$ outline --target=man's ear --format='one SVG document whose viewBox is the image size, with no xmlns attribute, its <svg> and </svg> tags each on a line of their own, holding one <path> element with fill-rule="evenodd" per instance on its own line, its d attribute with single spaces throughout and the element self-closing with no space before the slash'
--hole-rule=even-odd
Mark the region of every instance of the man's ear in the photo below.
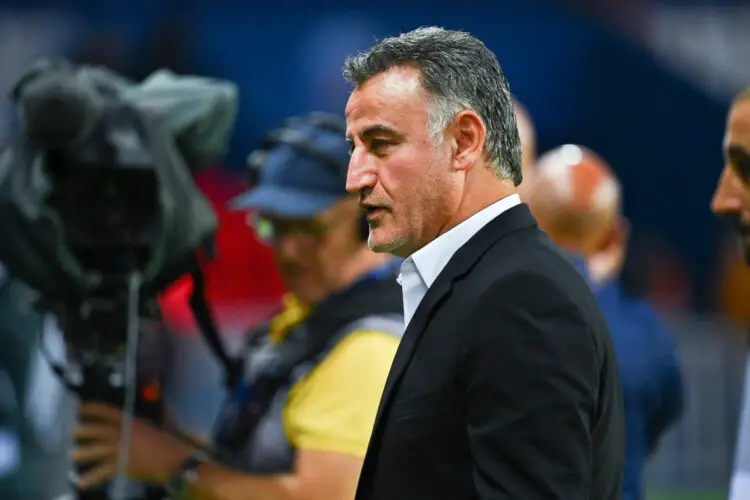
<svg viewBox="0 0 750 500">
<path fill-rule="evenodd" d="M 628 242 L 630 231 L 630 222 L 626 219 L 621 217 L 614 221 L 610 229 L 599 245 L 599 251 L 607 251 L 611 248 L 616 247 L 626 247 Z"/>
<path fill-rule="evenodd" d="M 453 166 L 455 170 L 469 170 L 481 157 L 483 153 L 486 136 L 486 128 L 480 117 L 472 110 L 465 110 L 460 112 L 455 116 L 451 125 L 448 130 L 452 140 L 453 148 Z"/>
<path fill-rule="evenodd" d="M 616 222 L 606 238 L 602 243 L 600 250 L 588 258 L 588 268 L 590 276 L 593 282 L 599 283 L 611 280 L 619 276 L 625 261 L 627 246 L 630 230 L 630 222 L 623 218 L 619 218 Z"/>
</svg>

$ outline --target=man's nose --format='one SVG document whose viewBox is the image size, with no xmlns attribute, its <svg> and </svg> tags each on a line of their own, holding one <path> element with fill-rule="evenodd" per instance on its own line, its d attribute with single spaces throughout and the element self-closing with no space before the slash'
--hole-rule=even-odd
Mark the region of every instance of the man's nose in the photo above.
<svg viewBox="0 0 750 500">
<path fill-rule="evenodd" d="M 711 210 L 716 214 L 728 214 L 741 212 L 742 208 L 742 201 L 741 197 L 742 193 L 737 192 L 739 187 L 732 185 L 731 179 L 728 179 L 726 174 L 723 174 L 719 181 L 711 202 Z"/>
<path fill-rule="evenodd" d="M 377 177 L 375 168 L 365 154 L 361 154 L 355 150 L 351 156 L 347 173 L 346 186 L 346 190 L 350 193 L 357 194 L 367 188 L 373 188 L 377 182 Z"/>
</svg>

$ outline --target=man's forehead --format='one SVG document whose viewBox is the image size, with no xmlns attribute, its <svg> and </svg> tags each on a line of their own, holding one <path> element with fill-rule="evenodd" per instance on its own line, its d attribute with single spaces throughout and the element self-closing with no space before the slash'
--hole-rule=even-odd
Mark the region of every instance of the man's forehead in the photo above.
<svg viewBox="0 0 750 500">
<path fill-rule="evenodd" d="M 725 155 L 727 154 L 730 147 L 739 147 L 750 151 L 750 100 L 744 99 L 735 103 L 730 109 L 727 119 L 723 145 Z"/>
<path fill-rule="evenodd" d="M 418 69 L 409 67 L 396 67 L 373 78 L 373 83 L 378 83 L 384 93 L 396 96 L 402 96 L 421 91 L 421 77 Z M 375 80 L 380 77 L 380 80 Z"/>
<path fill-rule="evenodd" d="M 419 71 L 413 68 L 403 67 L 397 67 L 375 76 L 353 91 L 347 104 L 345 115 L 348 123 L 363 118 L 369 118 L 378 114 L 385 115 L 399 108 L 410 104 L 421 103 L 421 99 L 415 99 L 422 96 L 421 81 Z"/>
<path fill-rule="evenodd" d="M 727 126 L 727 135 L 736 136 L 738 139 L 745 140 L 750 144 L 750 100 L 744 100 L 735 104 L 730 111 Z"/>
</svg>

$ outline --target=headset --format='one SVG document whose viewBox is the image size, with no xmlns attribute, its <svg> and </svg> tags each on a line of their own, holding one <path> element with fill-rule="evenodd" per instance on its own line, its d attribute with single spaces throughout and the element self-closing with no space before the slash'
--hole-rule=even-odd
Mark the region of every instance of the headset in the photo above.
<svg viewBox="0 0 750 500">
<path fill-rule="evenodd" d="M 268 154 L 275 148 L 282 145 L 292 146 L 296 152 L 320 162 L 344 180 L 348 169 L 348 163 L 329 151 L 320 147 L 313 139 L 307 137 L 298 129 L 302 126 L 311 126 L 329 133 L 336 134 L 343 138 L 346 132 L 346 124 L 344 120 L 336 115 L 323 112 L 314 112 L 305 116 L 288 118 L 282 126 L 270 132 L 262 139 L 260 148 L 254 151 L 248 156 L 247 163 L 248 171 L 246 181 L 250 187 L 258 185 L 261 170 L 265 167 Z M 364 213 L 359 220 L 358 227 L 358 234 L 360 241 L 365 242 L 369 239 L 369 224 Z"/>
</svg>

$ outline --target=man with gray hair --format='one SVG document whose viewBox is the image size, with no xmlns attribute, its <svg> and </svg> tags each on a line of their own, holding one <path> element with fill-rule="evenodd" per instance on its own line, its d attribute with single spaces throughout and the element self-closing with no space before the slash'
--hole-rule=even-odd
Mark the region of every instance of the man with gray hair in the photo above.
<svg viewBox="0 0 750 500">
<path fill-rule="evenodd" d="M 610 500 L 621 498 L 624 446 L 623 408 L 616 361 L 607 326 L 587 285 L 576 270 L 539 228 L 515 190 L 522 178 L 521 145 L 508 84 L 493 53 L 481 41 L 466 33 L 435 28 L 422 28 L 381 42 L 345 62 L 344 75 L 355 86 L 346 107 L 347 137 L 352 148 L 346 188 L 357 195 L 369 223 L 369 248 L 405 258 L 400 272 L 406 327 L 383 393 L 359 483 L 356 500 L 404 499 L 415 500 L 523 499 Z"/>
</svg>

